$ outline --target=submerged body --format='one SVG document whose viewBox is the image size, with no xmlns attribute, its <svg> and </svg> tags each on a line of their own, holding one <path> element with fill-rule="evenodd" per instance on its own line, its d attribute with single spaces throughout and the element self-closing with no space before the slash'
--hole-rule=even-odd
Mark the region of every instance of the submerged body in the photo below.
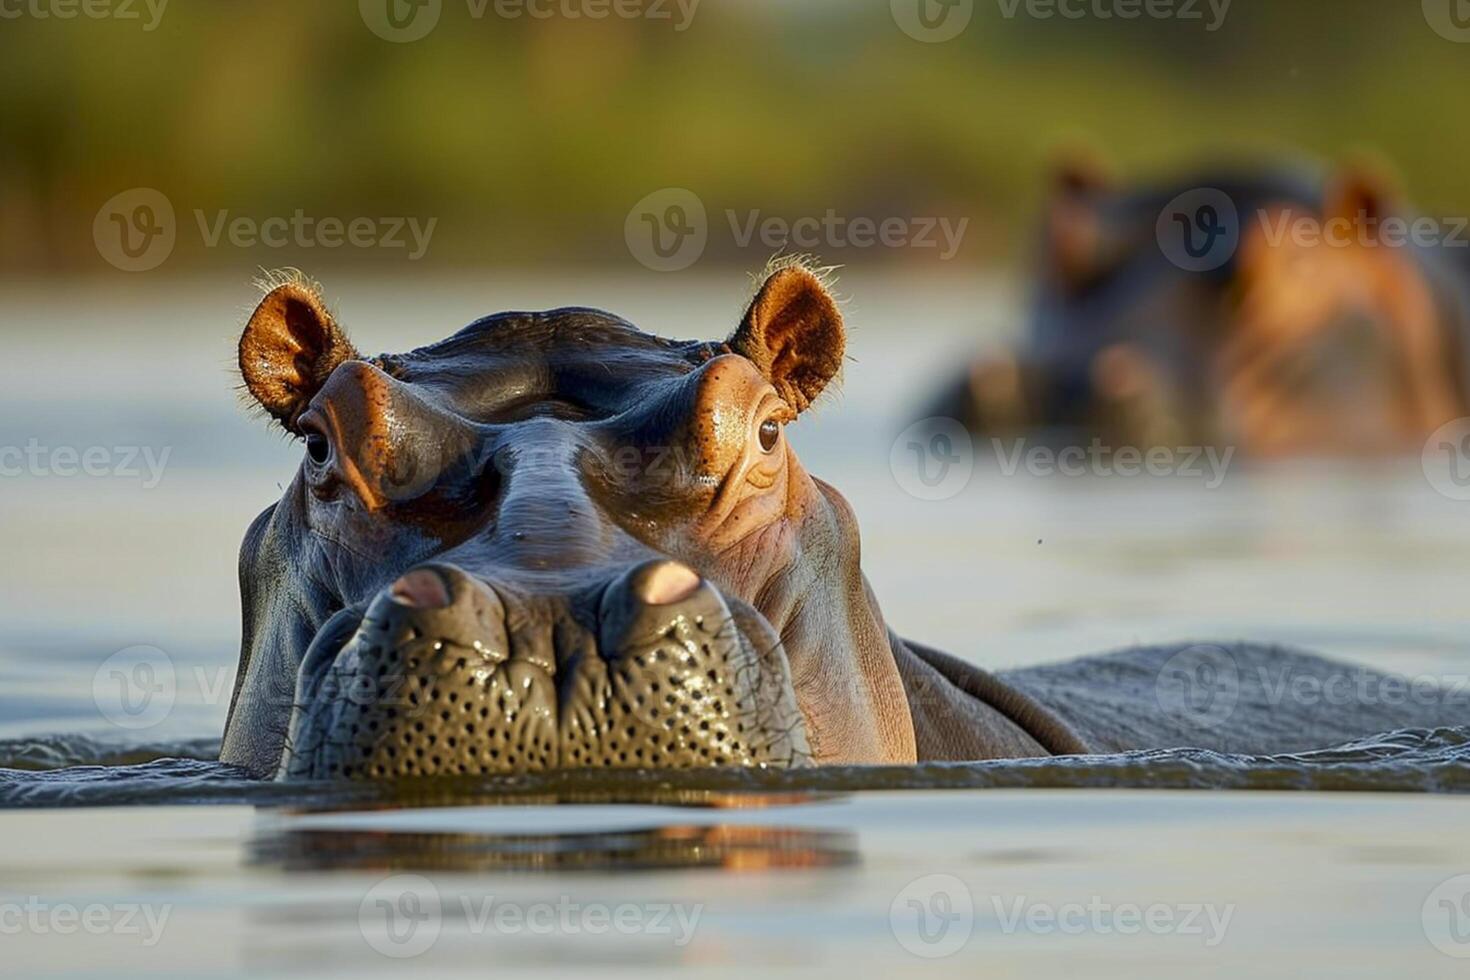
<svg viewBox="0 0 1470 980">
<path fill-rule="evenodd" d="M 771 272 L 727 343 L 675 342 L 647 335 L 610 314 L 584 309 L 489 316 L 443 342 L 408 354 L 362 357 L 307 283 L 276 282 L 249 322 L 239 349 L 245 384 L 267 413 L 305 444 L 306 460 L 282 500 L 253 524 L 240 555 L 245 617 L 242 660 L 220 758 L 264 775 L 367 778 L 585 767 L 793 766 L 1024 757 L 1184 745 L 1247 752 L 1297 751 L 1383 730 L 1453 723 L 1457 714 L 1437 695 L 1396 712 L 1300 710 L 1249 679 L 1250 649 L 1180 661 L 1148 651 L 994 676 L 896 636 L 862 575 L 857 521 L 837 491 L 806 474 L 783 433 L 839 373 L 845 344 L 840 315 L 818 276 L 798 265 Z M 1204 681 L 1237 672 L 1231 710 L 1224 714 L 1170 694 L 1204 666 Z M 1324 661 L 1272 654 L 1307 671 L 1341 670 Z"/>
</svg>

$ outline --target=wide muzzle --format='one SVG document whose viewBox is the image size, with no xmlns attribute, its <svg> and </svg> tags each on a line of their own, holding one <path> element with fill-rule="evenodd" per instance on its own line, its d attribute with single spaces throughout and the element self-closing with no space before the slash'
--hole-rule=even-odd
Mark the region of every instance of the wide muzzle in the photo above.
<svg viewBox="0 0 1470 980">
<path fill-rule="evenodd" d="M 804 765 L 811 757 L 785 657 L 773 630 L 751 608 L 722 594 L 679 562 L 655 560 L 631 567 L 592 594 L 538 596 L 443 565 L 415 569 L 377 597 L 362 616 L 341 612 L 322 629 L 303 661 L 298 678 L 289 735 L 279 769 L 280 777 L 384 779 L 412 776 L 506 774 L 566 767 L 665 768 Z"/>
</svg>

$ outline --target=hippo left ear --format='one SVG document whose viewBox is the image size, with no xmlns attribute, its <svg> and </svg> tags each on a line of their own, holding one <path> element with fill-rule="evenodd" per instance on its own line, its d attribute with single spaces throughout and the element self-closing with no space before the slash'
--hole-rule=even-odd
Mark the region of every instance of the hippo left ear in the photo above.
<svg viewBox="0 0 1470 980">
<path fill-rule="evenodd" d="M 817 275 L 801 265 L 791 265 L 770 273 L 750 305 L 739 328 L 728 342 L 731 349 L 753 362 L 792 410 L 799 413 L 809 407 L 841 369 L 845 345 L 845 332 L 837 304 Z"/>
<path fill-rule="evenodd" d="M 302 278 L 293 276 L 270 290 L 253 313 L 238 344 L 239 367 L 246 386 L 265 411 L 291 432 L 296 433 L 296 421 L 337 365 L 359 356 L 327 309 L 314 286 Z"/>
</svg>

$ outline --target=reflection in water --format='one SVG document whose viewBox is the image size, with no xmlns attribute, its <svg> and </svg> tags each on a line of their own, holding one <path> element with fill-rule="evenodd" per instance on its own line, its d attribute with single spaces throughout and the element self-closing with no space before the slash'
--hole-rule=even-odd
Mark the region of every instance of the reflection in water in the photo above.
<svg viewBox="0 0 1470 980">
<path fill-rule="evenodd" d="M 693 868 L 733 871 L 850 866 L 860 861 L 856 836 L 850 832 L 764 826 L 710 826 L 670 825 L 635 830 L 601 833 L 529 834 L 394 832 L 371 830 L 285 828 L 251 841 L 248 852 L 251 864 L 280 867 L 288 871 L 346 870 L 391 872 L 410 871 L 507 871 L 526 872 L 667 870 Z"/>
</svg>

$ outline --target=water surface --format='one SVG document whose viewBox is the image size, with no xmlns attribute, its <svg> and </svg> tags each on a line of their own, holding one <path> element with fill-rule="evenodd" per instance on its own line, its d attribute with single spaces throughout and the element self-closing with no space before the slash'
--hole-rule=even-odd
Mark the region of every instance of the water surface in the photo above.
<svg viewBox="0 0 1470 980">
<path fill-rule="evenodd" d="M 1396 732 L 1303 756 L 1257 759 L 1191 751 L 896 770 L 608 776 L 589 773 L 403 787 L 262 785 L 211 761 L 227 706 L 239 633 L 234 557 L 242 529 L 292 475 L 299 450 L 240 410 L 227 364 L 249 290 L 242 283 L 149 281 L 134 291 L 11 287 L 0 304 L 11 368 L 0 396 L 0 446 L 149 447 L 168 458 L 160 478 L 24 476 L 0 479 L 0 808 L 0 909 L 136 905 L 169 916 L 156 945 L 131 932 L 0 931 L 8 975 L 238 975 L 262 972 L 518 972 L 535 967 L 650 972 L 871 974 L 931 965 L 958 975 L 1208 973 L 1463 976 L 1432 939 L 1470 954 L 1470 853 L 1470 732 Z M 1464 591 L 1470 505 L 1436 494 L 1413 459 L 1377 466 L 1231 467 L 1218 488 L 1196 478 L 1008 476 L 983 445 L 967 490 L 941 503 L 915 500 L 889 468 L 893 438 L 962 351 L 1001 340 L 1014 327 L 1005 296 L 985 282 L 938 282 L 848 273 L 852 338 L 844 387 L 792 433 L 807 467 L 847 493 L 863 523 L 865 568 L 895 628 L 991 668 L 1026 664 L 1140 643 L 1246 639 L 1290 643 L 1382 669 L 1451 681 L 1470 675 Z M 729 276 L 329 283 L 342 317 L 363 350 L 402 349 L 438 338 L 486 311 L 576 304 L 603 306 L 666 335 L 709 338 L 728 332 L 745 296 Z M 633 935 L 486 929 L 476 914 L 488 896 L 526 910 L 549 903 L 703 909 L 687 944 L 648 929 Z M 159 651 L 172 684 L 169 708 L 143 727 L 119 727 L 93 686 L 109 656 L 139 646 Z M 421 875 L 439 900 L 437 939 L 408 966 L 377 949 L 376 900 L 424 899 L 396 875 Z M 1129 905 L 1235 909 L 1220 943 L 1185 931 L 1126 933 L 1115 916 Z M 915 935 L 916 907 L 968 934 L 947 958 Z M 1044 927 L 1046 913 L 1092 903 L 1115 913 L 1078 931 Z"/>
</svg>

